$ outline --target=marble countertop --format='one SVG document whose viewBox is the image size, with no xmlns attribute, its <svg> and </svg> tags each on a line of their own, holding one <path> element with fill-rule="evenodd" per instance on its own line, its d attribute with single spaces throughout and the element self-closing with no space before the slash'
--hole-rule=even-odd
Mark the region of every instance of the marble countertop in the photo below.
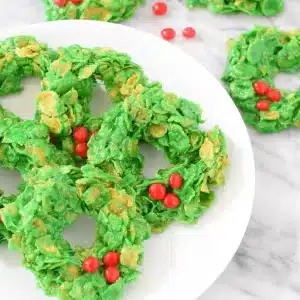
<svg viewBox="0 0 300 300">
<path fill-rule="evenodd" d="M 250 300 L 254 299 L 269 300 L 293 300 L 300 299 L 300 251 L 298 246 L 299 242 L 300 222 L 300 187 L 299 180 L 300 158 L 300 133 L 295 130 L 288 130 L 280 134 L 268 135 L 261 135 L 249 129 L 254 152 L 256 164 L 256 194 L 253 214 L 245 237 L 237 253 L 223 274 L 199 300 L 219 300 L 223 299 L 240 300 Z M 125 24 L 159 35 L 161 29 L 165 27 L 174 27 L 178 32 L 178 36 L 174 43 L 193 56 L 218 78 L 222 74 L 226 60 L 225 44 L 227 39 L 251 28 L 256 24 L 267 25 L 274 25 L 284 28 L 300 28 L 300 20 L 299 16 L 300 6 L 299 0 L 286 0 L 286 8 L 284 13 L 277 17 L 268 18 L 262 17 L 251 17 L 243 14 L 232 16 L 216 16 L 203 9 L 188 11 L 181 0 L 167 0 L 169 7 L 169 15 L 162 17 L 154 17 L 151 10 L 152 0 L 146 0 L 147 4 L 138 10 L 136 16 Z M 15 0 L 6 2 L 0 11 L 0 25 L 1 29 L 45 21 L 43 8 L 39 0 Z M 300 78 L 296 76 L 278 76 L 278 85 L 298 88 Z M 180 31 L 187 26 L 194 26 L 198 33 L 197 40 L 188 41 L 181 38 Z"/>
</svg>

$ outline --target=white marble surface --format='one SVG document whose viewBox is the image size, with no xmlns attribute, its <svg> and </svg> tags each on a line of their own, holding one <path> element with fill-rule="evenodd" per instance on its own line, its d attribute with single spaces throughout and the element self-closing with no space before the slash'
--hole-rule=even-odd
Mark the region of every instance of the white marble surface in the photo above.
<svg viewBox="0 0 300 300">
<path fill-rule="evenodd" d="M 300 187 L 299 180 L 300 158 L 300 132 L 296 130 L 290 130 L 274 135 L 260 135 L 249 129 L 254 150 L 256 165 L 256 183 L 257 187 L 253 215 L 247 233 L 236 255 L 223 274 L 203 296 L 197 300 L 250 300 L 254 299 L 267 300 L 293 300 L 300 299 L 300 251 L 298 246 L 299 242 L 300 220 Z M 224 16 L 215 16 L 204 10 L 188 11 L 180 0 L 168 0 L 169 12 L 167 16 L 161 17 L 153 17 L 151 10 L 152 0 L 146 0 L 147 4 L 138 11 L 136 17 L 126 23 L 129 25 L 159 35 L 160 30 L 164 27 L 173 26 L 178 32 L 178 37 L 174 43 L 196 58 L 211 72 L 219 78 L 222 73 L 226 59 L 225 45 L 226 39 L 250 28 L 255 24 L 276 25 L 285 28 L 293 28 L 300 27 L 300 0 L 286 0 L 286 10 L 281 16 L 272 18 L 256 17 L 250 17 L 246 15 Z M 44 21 L 44 10 L 39 0 L 20 0 L 8 1 L 0 0 L 1 4 L 0 15 L 0 25 L 2 29 Z M 198 39 L 191 41 L 184 40 L 179 33 L 186 26 L 194 26 L 198 32 Z M 299 80 L 296 76 L 284 79 L 298 89 Z M 284 85 L 283 78 L 278 84 Z"/>
</svg>

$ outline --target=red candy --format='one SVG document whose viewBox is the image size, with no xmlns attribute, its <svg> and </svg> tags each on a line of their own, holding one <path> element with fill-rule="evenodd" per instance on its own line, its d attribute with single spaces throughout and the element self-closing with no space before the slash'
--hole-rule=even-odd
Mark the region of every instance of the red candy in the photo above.
<svg viewBox="0 0 300 300">
<path fill-rule="evenodd" d="M 119 278 L 120 276 L 120 271 L 115 267 L 108 267 L 105 271 L 105 277 L 107 282 L 111 284 L 115 283 Z"/>
<path fill-rule="evenodd" d="M 181 175 L 178 173 L 175 173 L 171 174 L 169 178 L 169 182 L 170 186 L 174 189 L 179 189 L 181 188 L 183 183 L 183 179 Z"/>
<path fill-rule="evenodd" d="M 82 267 L 85 272 L 90 273 L 96 273 L 100 266 L 100 264 L 99 260 L 95 257 L 87 257 L 83 262 Z"/>
<path fill-rule="evenodd" d="M 153 13 L 156 15 L 164 15 L 166 14 L 168 9 L 167 5 L 163 2 L 159 2 L 155 3 L 152 7 Z"/>
<path fill-rule="evenodd" d="M 165 207 L 170 208 L 177 208 L 180 204 L 180 200 L 177 195 L 173 194 L 174 193 L 170 193 L 168 194 L 167 194 L 163 201 L 163 202 L 165 206 Z"/>
<path fill-rule="evenodd" d="M 74 151 L 76 155 L 81 157 L 86 159 L 87 155 L 88 148 L 86 143 L 81 143 L 76 145 Z"/>
<path fill-rule="evenodd" d="M 70 0 L 72 3 L 77 5 L 82 3 L 84 1 L 82 0 Z"/>
<path fill-rule="evenodd" d="M 151 184 L 149 188 L 149 194 L 152 199 L 157 200 L 163 200 L 165 198 L 166 192 L 166 188 L 164 184 L 158 183 L 153 183 L 155 184 Z"/>
<path fill-rule="evenodd" d="M 68 0 L 54 0 L 54 2 L 57 6 L 62 7 L 66 6 L 68 2 Z"/>
<path fill-rule="evenodd" d="M 183 33 L 182 33 L 184 37 L 189 38 L 194 38 L 196 35 L 196 30 L 192 27 L 186 27 L 185 29 L 184 27 Z"/>
<path fill-rule="evenodd" d="M 76 127 L 73 132 L 73 137 L 76 143 L 83 143 L 87 141 L 89 137 L 89 133 L 87 129 L 85 127 L 81 126 L 80 127 Z"/>
<path fill-rule="evenodd" d="M 257 110 L 262 111 L 267 111 L 269 109 L 270 105 L 270 103 L 266 100 L 259 100 L 256 104 L 256 106 Z"/>
<path fill-rule="evenodd" d="M 175 37 L 176 33 L 174 29 L 170 28 L 166 28 L 161 31 L 161 36 L 164 38 L 162 39 L 169 40 L 173 40 Z"/>
<path fill-rule="evenodd" d="M 105 266 L 110 267 L 115 267 L 119 264 L 120 260 L 120 254 L 116 252 L 110 251 L 112 252 L 109 252 L 105 255 L 103 259 L 103 264 L 104 262 Z"/>
<path fill-rule="evenodd" d="M 256 81 L 253 86 L 256 93 L 256 94 L 261 95 L 266 95 L 268 93 L 269 87 L 267 83 L 263 81 Z"/>
<path fill-rule="evenodd" d="M 280 91 L 279 91 L 275 89 L 271 88 L 268 90 L 267 97 L 273 102 L 279 102 L 281 99 L 281 95 Z"/>
</svg>

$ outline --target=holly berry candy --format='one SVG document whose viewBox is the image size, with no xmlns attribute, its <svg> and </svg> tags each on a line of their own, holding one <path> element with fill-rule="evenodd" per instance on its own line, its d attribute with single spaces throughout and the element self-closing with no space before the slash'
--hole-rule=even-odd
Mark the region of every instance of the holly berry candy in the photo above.
<svg viewBox="0 0 300 300">
<path fill-rule="evenodd" d="M 280 91 L 279 91 L 275 89 L 271 88 L 268 90 L 267 97 L 273 102 L 279 102 L 281 99 L 281 95 Z"/>
<path fill-rule="evenodd" d="M 87 141 L 89 137 L 89 133 L 86 127 L 80 126 L 81 127 L 76 127 L 73 132 L 73 137 L 76 143 L 83 143 Z"/>
<path fill-rule="evenodd" d="M 66 5 L 68 1 L 69 0 L 54 0 L 54 2 L 57 6 L 62 7 L 66 6 Z"/>
<path fill-rule="evenodd" d="M 106 265 L 104 266 L 115 267 L 119 264 L 120 260 L 120 254 L 116 252 L 111 251 L 109 252 L 105 255 L 103 259 L 103 263 Z"/>
<path fill-rule="evenodd" d="M 170 186 L 174 189 L 179 189 L 181 188 L 183 183 L 183 179 L 181 175 L 178 173 L 175 173 L 171 174 L 169 178 L 169 182 Z"/>
<path fill-rule="evenodd" d="M 151 184 L 148 190 L 149 191 L 149 195 L 152 199 L 157 200 L 163 200 L 165 198 L 166 192 L 166 186 L 164 184 L 158 183 L 154 183 L 152 184 Z"/>
<path fill-rule="evenodd" d="M 111 284 L 115 283 L 119 278 L 120 276 L 120 271 L 115 267 L 108 267 L 105 271 L 105 277 L 107 282 Z"/>
<path fill-rule="evenodd" d="M 192 27 L 187 27 L 185 28 L 184 28 L 183 32 L 183 36 L 187 38 L 194 38 L 196 35 L 196 30 Z"/>
<path fill-rule="evenodd" d="M 270 103 L 266 100 L 259 100 L 256 104 L 256 109 L 260 111 L 267 111 L 269 109 L 270 105 Z"/>
<path fill-rule="evenodd" d="M 164 38 L 162 39 L 169 40 L 173 40 L 175 37 L 176 33 L 174 29 L 170 28 L 166 28 L 161 31 L 161 36 Z"/>
<path fill-rule="evenodd" d="M 95 257 L 87 257 L 83 262 L 82 267 L 85 272 L 90 273 L 96 273 L 100 266 L 100 264 L 99 260 Z"/>
<path fill-rule="evenodd" d="M 168 9 L 167 5 L 163 2 L 159 2 L 155 3 L 152 7 L 153 13 L 156 15 L 164 15 L 166 14 Z"/>
<path fill-rule="evenodd" d="M 262 81 L 258 80 L 260 81 L 256 81 L 253 86 L 256 93 L 256 94 L 261 95 L 265 95 L 267 94 L 269 89 L 269 85 L 266 82 Z"/>
<path fill-rule="evenodd" d="M 170 208 L 175 208 L 179 206 L 181 202 L 180 201 L 180 200 L 177 195 L 176 195 L 172 193 L 168 193 L 164 199 L 163 202 L 165 206 L 165 207 Z"/>
<path fill-rule="evenodd" d="M 72 3 L 77 5 L 82 3 L 84 1 L 82 0 L 70 0 Z"/>
<path fill-rule="evenodd" d="M 87 155 L 88 148 L 86 143 L 81 143 L 76 145 L 74 151 L 76 155 L 81 157 L 86 159 Z"/>
</svg>

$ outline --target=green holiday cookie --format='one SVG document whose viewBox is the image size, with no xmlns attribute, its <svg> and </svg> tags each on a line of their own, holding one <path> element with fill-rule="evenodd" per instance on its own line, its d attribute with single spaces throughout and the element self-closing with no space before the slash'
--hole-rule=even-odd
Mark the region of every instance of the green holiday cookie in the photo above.
<svg viewBox="0 0 300 300">
<path fill-rule="evenodd" d="M 143 2 L 143 0 L 42 0 L 42 3 L 45 5 L 47 18 L 51 21 L 54 20 L 79 19 L 90 20 L 104 21 L 117 22 L 124 20 L 130 17 L 134 14 L 136 10 Z"/>
<path fill-rule="evenodd" d="M 222 79 L 234 101 L 242 112 L 245 122 L 250 125 L 255 127 L 258 131 L 267 133 L 280 131 L 293 126 L 300 126 L 300 115 L 299 111 L 300 103 L 300 91 L 296 91 L 277 89 L 274 83 L 274 78 L 281 72 L 294 73 L 300 68 L 300 34 L 298 30 L 285 32 L 279 30 L 275 28 L 265 27 L 257 27 L 246 33 L 241 35 L 239 39 L 233 41 L 229 53 L 228 62 Z"/>
<path fill-rule="evenodd" d="M 129 189 L 125 190 L 116 178 L 109 175 L 98 169 L 93 169 L 87 165 L 81 170 L 73 166 L 51 167 L 44 167 L 28 173 L 24 178 L 26 186 L 13 202 L 5 205 L 1 212 L 2 220 L 8 230 L 13 233 L 9 241 L 9 247 L 20 251 L 24 258 L 23 262 L 26 268 L 33 272 L 37 279 L 39 284 L 49 296 L 57 296 L 61 299 L 76 300 L 119 300 L 122 294 L 125 284 L 135 280 L 139 273 L 138 266 L 142 261 L 144 240 L 150 238 L 150 227 L 143 217 L 137 213 L 134 191 Z M 88 215 L 96 221 L 96 238 L 94 243 L 90 248 L 73 247 L 63 237 L 64 229 L 70 226 L 82 214 Z"/>
<path fill-rule="evenodd" d="M 284 5 L 283 0 L 223 0 L 186 0 L 188 8 L 201 7 L 206 7 L 214 13 L 221 14 L 233 13 L 242 12 L 246 13 L 250 15 L 256 15 L 273 16 L 277 15 L 283 11 Z"/>
<path fill-rule="evenodd" d="M 201 118 L 201 112 L 196 104 L 173 94 L 166 94 L 159 83 L 153 83 L 140 88 L 139 94 L 129 96 L 124 102 L 115 106 L 104 115 L 103 122 L 99 131 L 89 143 L 88 162 L 117 177 L 124 178 L 134 186 L 138 194 L 137 202 L 140 212 L 150 224 L 153 231 L 158 232 L 163 230 L 171 221 L 178 221 L 188 223 L 195 223 L 214 199 L 212 187 L 224 183 L 224 171 L 228 163 L 225 138 L 217 127 L 209 132 L 204 132 L 199 129 L 199 125 L 203 122 Z M 152 144 L 160 151 L 164 152 L 166 157 L 173 166 L 168 169 L 160 170 L 156 178 L 146 179 L 143 175 L 144 159 L 138 149 L 141 142 Z M 172 175 L 177 176 L 182 183 L 179 187 L 173 188 L 169 180 Z"/>
</svg>

